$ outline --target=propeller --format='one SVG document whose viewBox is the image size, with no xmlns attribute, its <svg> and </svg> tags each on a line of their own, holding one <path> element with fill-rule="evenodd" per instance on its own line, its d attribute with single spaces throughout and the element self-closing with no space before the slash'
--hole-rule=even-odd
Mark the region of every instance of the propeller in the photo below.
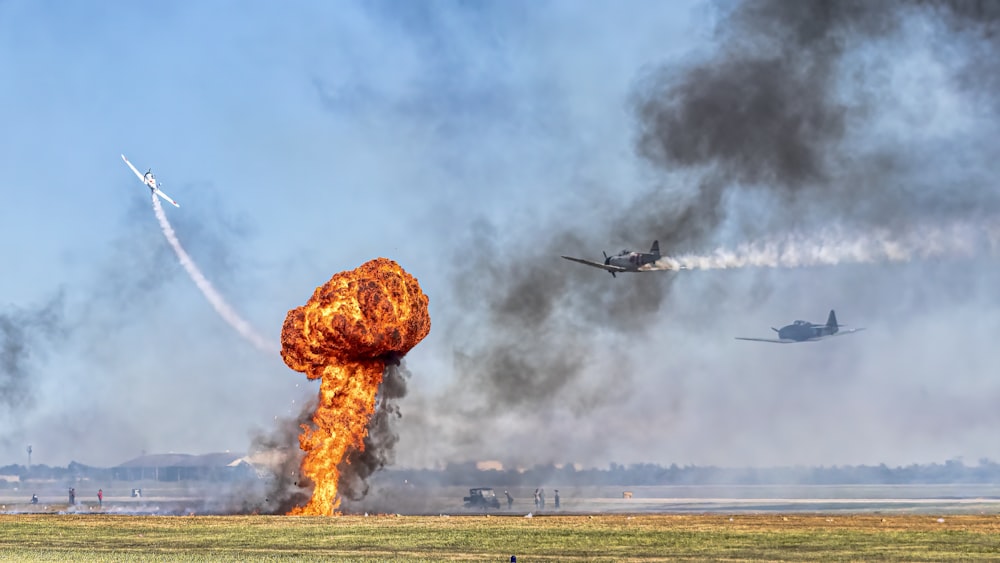
<svg viewBox="0 0 1000 563">
<path fill-rule="evenodd" d="M 602 254 L 603 254 L 605 258 L 604 264 L 609 266 L 611 257 L 608 256 L 605 251 L 602 250 Z M 610 270 L 608 271 L 611 273 L 612 277 L 616 277 L 615 272 Z"/>
</svg>

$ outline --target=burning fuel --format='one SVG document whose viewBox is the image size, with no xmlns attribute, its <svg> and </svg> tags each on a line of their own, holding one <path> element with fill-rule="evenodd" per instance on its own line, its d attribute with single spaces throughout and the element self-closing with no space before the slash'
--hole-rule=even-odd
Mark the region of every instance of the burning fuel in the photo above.
<svg viewBox="0 0 1000 563">
<path fill-rule="evenodd" d="M 428 300 L 415 279 L 391 259 L 378 258 L 349 271 L 336 274 L 325 284 L 317 288 L 305 305 L 288 311 L 282 330 L 282 357 L 289 367 L 321 382 L 317 406 L 310 425 L 303 425 L 299 440 L 301 448 L 305 453 L 301 468 L 302 475 L 314 486 L 310 502 L 292 509 L 291 515 L 333 515 L 340 504 L 338 485 L 343 463 L 349 462 L 350 456 L 365 451 L 365 441 L 376 405 L 376 400 L 387 366 L 392 366 L 430 332 Z"/>
</svg>

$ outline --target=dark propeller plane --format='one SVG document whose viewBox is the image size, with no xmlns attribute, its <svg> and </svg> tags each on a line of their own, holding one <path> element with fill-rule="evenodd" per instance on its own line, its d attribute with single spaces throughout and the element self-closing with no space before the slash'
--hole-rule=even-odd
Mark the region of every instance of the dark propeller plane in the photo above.
<svg viewBox="0 0 1000 563">
<path fill-rule="evenodd" d="M 644 253 L 627 250 L 623 250 L 617 254 L 610 256 L 604 253 L 605 259 L 603 263 L 567 256 L 561 256 L 565 259 L 609 271 L 613 277 L 620 272 L 635 272 L 656 270 L 655 263 L 661 258 L 658 241 L 653 241 L 650 252 Z"/>
<path fill-rule="evenodd" d="M 745 337 L 736 337 L 737 340 L 741 340 L 776 343 L 793 343 L 814 341 L 829 337 L 855 333 L 865 329 L 861 328 L 840 331 L 838 327 L 845 326 L 838 324 L 834 310 L 830 310 L 826 324 L 817 324 L 801 320 L 796 321 L 779 329 L 771 327 L 778 335 L 778 339 L 753 338 Z"/>
</svg>

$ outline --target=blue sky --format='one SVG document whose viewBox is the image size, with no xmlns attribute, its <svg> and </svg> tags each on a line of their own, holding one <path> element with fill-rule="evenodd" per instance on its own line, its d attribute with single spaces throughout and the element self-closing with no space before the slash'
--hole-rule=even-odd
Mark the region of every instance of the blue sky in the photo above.
<svg viewBox="0 0 1000 563">
<path fill-rule="evenodd" d="M 181 241 L 231 304 L 261 332 L 277 340 L 283 317 L 333 274 L 381 255 L 394 259 L 418 278 L 431 303 L 432 334 L 408 356 L 410 394 L 403 400 L 398 461 L 411 466 L 491 458 L 522 464 L 572 461 L 746 464 L 919 462 L 997 456 L 990 411 L 992 350 L 994 265 L 868 265 L 813 269 L 653 274 L 655 281 L 609 276 L 558 260 L 558 253 L 590 257 L 625 246 L 643 249 L 682 223 L 673 216 L 649 217 L 653 201 L 686 202 L 715 164 L 661 167 L 636 148 L 643 125 L 635 108 L 649 81 L 684 75 L 686 66 L 712 57 L 727 39 L 715 26 L 725 8 L 702 2 L 190 2 L 47 3 L 9 0 L 0 4 L 0 187 L 2 191 L 0 304 L 10 315 L 33 314 L 56 299 L 59 331 L 30 329 L 30 355 L 23 367 L 24 392 L 0 418 L 0 460 L 20 461 L 30 442 L 36 463 L 113 465 L 143 452 L 243 450 L 279 416 L 293 415 L 316 386 L 239 339 L 213 312 L 169 252 L 141 186 L 117 156 L 154 171 L 181 209 L 166 209 Z M 724 217 L 699 237 L 677 237 L 687 253 L 746 242 L 762 231 L 811 230 L 822 220 L 867 229 L 899 193 L 931 204 L 898 210 L 899 223 L 924 219 L 949 189 L 961 194 L 949 220 L 965 206 L 990 210 L 993 111 L 953 85 L 939 50 L 913 48 L 929 37 L 954 55 L 968 46 L 920 18 L 837 60 L 837 85 L 846 101 L 870 96 L 867 112 L 848 114 L 831 191 L 843 205 L 756 188 L 747 177 L 730 177 L 718 206 Z M 802 317 L 819 321 L 835 306 L 842 322 L 871 325 L 868 333 L 813 347 L 777 350 L 732 341 Z M 508 390 L 476 367 L 511 349 L 531 367 L 557 371 L 568 356 L 573 377 L 530 380 L 531 397 Z M 490 306 L 537 293 L 557 313 L 536 326 L 531 318 L 498 321 Z M 861 178 L 852 163 L 886 154 L 894 146 L 885 179 Z M 565 280 L 532 282 L 536 264 Z M 866 198 L 846 187 L 872 181 Z M 628 312 L 652 294 L 648 311 Z M 939 376 L 955 369 L 947 386 Z"/>
</svg>

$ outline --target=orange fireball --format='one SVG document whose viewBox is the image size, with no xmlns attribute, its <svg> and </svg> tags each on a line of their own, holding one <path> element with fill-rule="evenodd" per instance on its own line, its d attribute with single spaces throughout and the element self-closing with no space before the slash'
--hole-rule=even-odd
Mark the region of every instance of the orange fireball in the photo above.
<svg viewBox="0 0 1000 563">
<path fill-rule="evenodd" d="M 375 399 L 387 362 L 396 362 L 429 333 L 428 297 L 422 292 L 416 279 L 391 260 L 379 257 L 351 271 L 338 273 L 317 289 L 305 305 L 289 311 L 284 322 L 281 339 L 283 360 L 291 369 L 305 373 L 309 379 L 321 379 L 318 404 L 310 426 L 303 425 L 299 443 L 305 454 L 301 472 L 313 482 L 314 490 L 309 502 L 292 510 L 291 515 L 332 515 L 340 505 L 338 494 L 339 466 L 350 450 L 363 451 L 368 424 L 375 407 Z"/>
</svg>

